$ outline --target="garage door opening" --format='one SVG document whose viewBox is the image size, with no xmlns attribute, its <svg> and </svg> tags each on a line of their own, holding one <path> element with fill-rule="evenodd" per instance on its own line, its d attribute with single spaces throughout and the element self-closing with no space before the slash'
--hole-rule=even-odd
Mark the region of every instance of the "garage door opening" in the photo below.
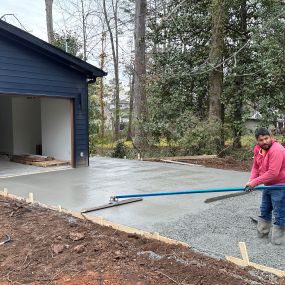
<svg viewBox="0 0 285 285">
<path fill-rule="evenodd" d="M 14 96 L 0 96 L 0 152 L 2 159 L 6 156 L 17 162 L 28 164 L 32 163 L 26 163 L 20 160 L 25 156 L 46 158 L 43 164 L 31 164 L 36 166 L 47 166 L 64 165 L 68 164 L 73 166 L 74 162 L 73 153 L 73 101 L 68 99 L 63 99 Z M 53 158 L 54 164 L 50 163 Z"/>
</svg>

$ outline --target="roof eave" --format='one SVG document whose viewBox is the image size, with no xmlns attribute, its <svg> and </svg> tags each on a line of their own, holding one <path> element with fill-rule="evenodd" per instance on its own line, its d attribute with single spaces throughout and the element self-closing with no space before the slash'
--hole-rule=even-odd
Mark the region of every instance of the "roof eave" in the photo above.
<svg viewBox="0 0 285 285">
<path fill-rule="evenodd" d="M 0 21 L 0 30 L 3 30 L 6 34 L 6 36 L 11 36 L 16 37 L 24 46 L 26 42 L 27 43 L 33 46 L 36 51 L 41 53 L 54 59 L 68 66 L 69 67 L 87 75 L 92 78 L 97 77 L 102 77 L 107 75 L 107 73 L 100 69 L 72 55 L 67 53 L 59 48 L 56 47 L 36 37 L 31 34 L 20 29 L 1 20 Z"/>
</svg>

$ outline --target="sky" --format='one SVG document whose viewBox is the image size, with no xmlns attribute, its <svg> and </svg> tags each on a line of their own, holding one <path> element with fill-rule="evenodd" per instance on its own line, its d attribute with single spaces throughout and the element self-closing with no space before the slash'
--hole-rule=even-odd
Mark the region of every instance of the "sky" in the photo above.
<svg viewBox="0 0 285 285">
<path fill-rule="evenodd" d="M 46 17 L 45 10 L 45 0 L 0 0 L 1 3 L 0 8 L 0 19 L 6 14 L 14 14 L 17 18 L 9 15 L 5 16 L 4 20 L 11 24 L 23 29 L 37 37 L 43 40 L 47 41 Z M 54 0 L 53 11 L 54 30 L 61 30 L 64 26 L 63 16 L 60 10 L 57 5 L 58 0 Z M 112 61 L 111 56 L 108 56 L 108 61 L 110 62 L 104 69 L 109 73 L 108 80 L 111 80 L 113 76 L 113 71 L 111 65 Z M 87 60 L 92 64 L 98 66 L 98 59 L 97 52 L 99 55 L 99 51 L 96 50 L 95 53 L 96 53 L 95 58 Z M 121 73 L 121 81 L 123 81 L 123 84 L 128 84 L 128 77 L 127 79 L 122 71 Z M 127 42 L 127 38 L 122 41 L 120 47 L 125 46 L 125 42 Z M 120 58 L 123 57 L 123 52 L 124 51 L 120 50 Z M 125 56 L 128 58 L 131 56 L 127 55 Z M 123 67 L 119 70 L 123 71 Z"/>
<path fill-rule="evenodd" d="M 5 14 L 14 14 L 19 20 L 26 30 L 32 34 L 42 39 L 47 41 L 47 37 L 45 11 L 45 0 L 1 0 L 0 11 L 0 18 Z M 5 18 L 7 22 L 16 26 L 19 27 L 21 26 L 13 16 L 6 16 Z"/>
</svg>

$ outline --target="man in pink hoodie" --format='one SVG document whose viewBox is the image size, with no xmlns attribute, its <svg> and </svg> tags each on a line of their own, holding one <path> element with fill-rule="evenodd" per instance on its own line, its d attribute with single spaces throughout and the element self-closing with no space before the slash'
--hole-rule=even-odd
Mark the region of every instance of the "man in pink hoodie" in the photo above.
<svg viewBox="0 0 285 285">
<path fill-rule="evenodd" d="M 255 135 L 257 142 L 254 151 L 254 160 L 249 181 L 245 186 L 253 190 L 254 187 L 262 184 L 267 185 L 272 185 L 285 184 L 285 151 L 284 147 L 273 139 L 268 130 L 264 128 L 256 129 Z M 274 221 L 272 231 L 271 243 L 279 245 L 284 243 L 285 223 L 285 190 L 271 189 L 262 191 L 262 200 L 260 210 L 261 213 L 258 219 L 257 231 L 259 237 L 264 237 L 268 235 L 270 231 L 272 220 L 272 211 L 274 216 Z"/>
</svg>

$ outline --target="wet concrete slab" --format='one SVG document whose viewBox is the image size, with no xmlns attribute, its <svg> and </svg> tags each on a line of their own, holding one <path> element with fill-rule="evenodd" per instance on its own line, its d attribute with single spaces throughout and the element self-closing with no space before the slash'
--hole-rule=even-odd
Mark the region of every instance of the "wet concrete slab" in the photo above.
<svg viewBox="0 0 285 285">
<path fill-rule="evenodd" d="M 49 167 L 43 168 L 45 167 L 40 167 L 12 162 L 7 158 L 3 159 L 4 158 L 0 158 L 0 179 L 4 179 L 14 177 L 27 175 L 57 171 L 62 170 L 71 169 L 71 166 L 61 166 Z"/>
<path fill-rule="evenodd" d="M 9 192 L 20 196 L 27 197 L 29 192 L 33 192 L 35 200 L 51 205 L 60 205 L 65 208 L 79 211 L 83 208 L 93 207 L 108 203 L 110 196 L 121 194 L 158 192 L 159 191 L 176 191 L 190 189 L 205 189 L 221 187 L 238 187 L 244 185 L 248 178 L 249 174 L 240 172 L 220 170 L 202 167 L 139 161 L 95 157 L 90 159 L 90 167 L 15 177 L 0 180 L 0 189 L 7 188 Z M 155 197 L 146 198 L 141 202 L 121 206 L 98 211 L 90 214 L 102 217 L 115 222 L 150 231 L 155 231 L 155 224 L 176 221 L 188 214 L 197 214 L 214 205 L 204 203 L 205 199 L 219 195 L 211 193 L 212 194 L 202 194 Z"/>
</svg>

